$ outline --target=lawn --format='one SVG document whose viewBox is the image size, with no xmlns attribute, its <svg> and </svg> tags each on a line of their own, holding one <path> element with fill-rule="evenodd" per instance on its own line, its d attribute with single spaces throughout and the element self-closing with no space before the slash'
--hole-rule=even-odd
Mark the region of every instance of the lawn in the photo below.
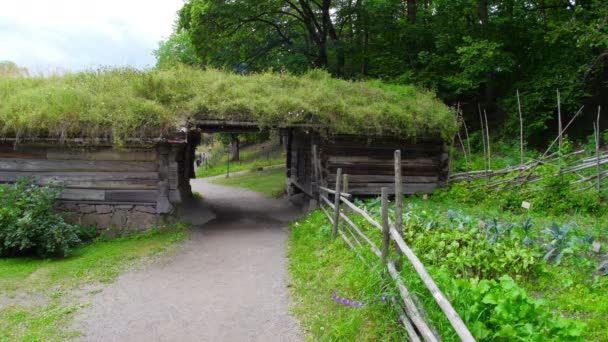
<svg viewBox="0 0 608 342">
<path fill-rule="evenodd" d="M 228 178 L 219 178 L 212 181 L 212 183 L 220 185 L 245 188 L 254 191 L 258 192 L 269 198 L 274 198 L 279 197 L 285 192 L 286 182 L 286 174 L 284 168 L 274 168 L 260 171 L 253 171 L 239 175 L 231 176 Z"/>
<path fill-rule="evenodd" d="M 285 164 L 285 156 L 283 150 L 275 148 L 267 151 L 261 150 L 241 151 L 240 156 L 240 160 L 235 162 L 231 161 L 229 162 L 230 155 L 216 152 L 212 154 L 208 161 L 196 170 L 196 177 L 199 178 L 215 176 L 227 173 L 228 169 L 231 173 L 240 171 L 249 170 L 275 165 Z"/>
<path fill-rule="evenodd" d="M 87 301 L 86 297 L 98 292 L 100 284 L 111 283 L 125 270 L 143 261 L 170 251 L 175 244 L 189 236 L 185 226 L 177 225 L 169 227 L 155 229 L 147 233 L 112 239 L 102 239 L 74 249 L 69 257 L 60 259 L 8 258 L 0 259 L 0 341 L 57 341 L 80 335 L 78 331 L 70 331 L 70 324 L 75 314 Z"/>
</svg>

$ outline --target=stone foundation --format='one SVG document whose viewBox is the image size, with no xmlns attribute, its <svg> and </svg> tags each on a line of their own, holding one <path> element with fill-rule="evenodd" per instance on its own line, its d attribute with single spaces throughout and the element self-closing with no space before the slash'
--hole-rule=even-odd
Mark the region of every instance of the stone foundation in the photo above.
<svg viewBox="0 0 608 342">
<path fill-rule="evenodd" d="M 63 214 L 67 222 L 88 227 L 94 226 L 101 234 L 108 235 L 115 235 L 125 233 L 144 231 L 160 223 L 160 215 L 157 214 L 156 206 L 130 205 L 87 204 L 72 204 L 66 203 L 59 207 L 59 211 Z"/>
</svg>

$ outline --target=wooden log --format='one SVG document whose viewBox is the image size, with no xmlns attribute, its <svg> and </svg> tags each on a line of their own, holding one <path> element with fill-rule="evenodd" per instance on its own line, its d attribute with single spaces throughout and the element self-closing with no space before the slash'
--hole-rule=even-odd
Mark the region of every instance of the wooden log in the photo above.
<svg viewBox="0 0 608 342">
<path fill-rule="evenodd" d="M 395 176 L 393 175 L 362 174 L 349 174 L 349 184 L 364 183 L 390 183 L 395 181 Z M 424 175 L 420 176 L 416 175 L 406 175 L 402 177 L 402 183 L 436 183 L 439 178 L 437 175 L 426 176 Z M 332 178 L 335 178 L 335 174 L 328 175 Z"/>
<path fill-rule="evenodd" d="M 357 186 L 351 184 L 350 189 L 351 195 L 376 195 L 380 194 L 382 187 L 389 187 L 389 193 L 394 194 L 394 184 L 388 183 L 374 183 L 372 184 L 368 184 Z M 431 192 L 438 187 L 438 184 L 431 183 L 419 184 L 407 183 L 404 184 L 403 193 L 406 194 L 427 193 Z"/>
<path fill-rule="evenodd" d="M 392 237 L 419 275 L 427 288 L 431 293 L 433 297 L 448 319 L 461 340 L 467 342 L 475 340 L 470 332 L 458 314 L 453 308 L 449 301 L 438 287 L 432 278 L 428 273 L 426 269 L 419 259 L 405 242 L 399 232 L 391 226 L 389 232 Z"/>
<path fill-rule="evenodd" d="M 403 189 L 401 169 L 401 151 L 396 149 L 394 153 L 395 171 L 395 226 L 398 231 L 402 234 L 403 233 L 402 226 L 403 217 L 402 214 Z M 402 269 L 401 268 L 401 253 L 398 247 L 395 245 L 396 257 L 397 255 L 396 265 L 398 270 Z M 464 153 L 466 154 L 466 150 Z"/>
<path fill-rule="evenodd" d="M 53 160 L 31 159 L 9 158 L 2 158 L 0 161 L 0 171 L 20 171 L 43 172 L 73 172 L 80 171 L 84 172 L 88 171 L 93 172 L 156 172 L 158 166 L 156 162 L 146 161 L 108 161 L 86 160 Z"/>
<path fill-rule="evenodd" d="M 109 201 L 124 202 L 147 202 L 151 203 L 156 202 L 157 198 L 157 190 L 106 190 L 105 193 L 105 199 Z"/>
<path fill-rule="evenodd" d="M 65 187 L 74 188 L 107 189 L 156 189 L 159 175 L 155 172 L 127 172 L 121 173 L 99 172 L 16 172 L 0 171 L 0 183 L 9 183 L 14 182 L 20 177 L 30 177 L 36 180 L 38 184 L 42 185 L 46 184 L 57 183 Z"/>
<path fill-rule="evenodd" d="M 601 108 L 602 107 L 598 106 L 598 112 L 595 127 L 596 125 L 595 143 L 596 153 L 596 157 L 597 187 L 597 191 L 599 195 L 601 192 L 601 179 L 600 156 L 600 151 L 599 153 L 600 145 L 600 120 Z"/>
<path fill-rule="evenodd" d="M 358 226 L 345 214 L 341 212 L 340 215 L 343 220 L 369 245 L 371 250 L 379 257 L 381 256 L 381 252 L 378 248 L 368 236 L 364 234 Z"/>
<path fill-rule="evenodd" d="M 336 187 L 334 197 L 334 216 L 333 214 L 334 221 L 332 234 L 332 238 L 335 238 L 337 234 L 338 230 L 339 223 L 340 201 L 341 183 L 342 173 L 342 169 L 338 169 L 337 172 L 336 183 Z"/>
<path fill-rule="evenodd" d="M 399 318 L 402 323 L 406 329 L 406 330 L 408 334 L 408 338 L 410 342 L 420 342 L 421 340 L 417 332 L 401 306 L 395 299 L 396 298 L 391 298 L 392 304 L 396 307 L 399 314 Z"/>
<path fill-rule="evenodd" d="M 147 149 L 131 149 L 119 150 L 111 148 L 101 149 L 74 148 L 72 149 L 63 148 L 65 149 L 52 148 L 47 150 L 47 159 L 52 160 L 86 160 L 109 161 L 127 161 L 131 162 L 136 161 L 157 161 L 157 153 L 153 148 Z"/>
<path fill-rule="evenodd" d="M 326 187 L 322 186 L 321 186 L 318 188 L 328 193 L 332 194 L 336 194 L 336 191 Z M 351 197 L 352 195 L 348 193 L 346 193 L 340 192 L 340 195 L 346 197 Z"/>
<path fill-rule="evenodd" d="M 105 190 L 81 189 L 76 189 L 64 188 L 60 196 L 60 200 L 67 200 L 78 201 L 82 200 L 91 201 L 106 201 L 106 194 Z"/>
<path fill-rule="evenodd" d="M 381 231 L 382 231 L 383 227 L 381 224 L 376 221 L 366 212 L 355 205 L 346 198 L 344 197 L 340 197 L 341 201 L 345 204 L 355 212 L 362 216 L 364 218 L 373 226 L 377 228 Z"/>
<path fill-rule="evenodd" d="M 349 191 L 349 176 L 348 174 L 344 174 L 343 177 L 343 184 L 342 193 L 348 193 Z"/>
<path fill-rule="evenodd" d="M 407 314 L 420 333 L 421 337 L 428 342 L 438 342 L 442 340 L 439 337 L 435 335 L 433 331 L 425 321 L 420 313 L 418 308 L 412 299 L 410 292 L 405 285 L 398 272 L 396 269 L 393 260 L 388 260 L 388 269 L 390 275 L 396 283 L 400 296 L 404 303 Z"/>
<path fill-rule="evenodd" d="M 388 258 L 390 243 L 390 238 L 388 216 L 388 188 L 384 187 L 381 190 L 381 199 L 382 221 L 382 231 L 383 237 L 382 241 L 381 258 L 383 263 L 386 263 Z"/>
<path fill-rule="evenodd" d="M 319 175 L 320 171 L 318 167 L 317 168 L 318 162 L 318 160 L 317 145 L 313 144 L 312 147 L 312 167 L 313 173 L 312 186 L 312 190 L 313 198 L 317 200 L 317 203 L 319 200 L 319 193 L 320 179 Z"/>
</svg>

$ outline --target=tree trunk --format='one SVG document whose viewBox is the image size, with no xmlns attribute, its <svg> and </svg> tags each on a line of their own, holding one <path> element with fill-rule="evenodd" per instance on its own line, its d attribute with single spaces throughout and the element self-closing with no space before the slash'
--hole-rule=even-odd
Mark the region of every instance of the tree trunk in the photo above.
<svg viewBox="0 0 608 342">
<path fill-rule="evenodd" d="M 239 161 L 240 159 L 240 142 L 238 136 L 239 135 L 234 134 L 232 137 L 232 145 L 231 143 L 232 150 L 232 154 L 231 161 Z"/>
<path fill-rule="evenodd" d="M 417 9 L 416 5 L 416 0 L 407 0 L 407 12 L 408 22 L 412 24 L 416 23 Z"/>
</svg>

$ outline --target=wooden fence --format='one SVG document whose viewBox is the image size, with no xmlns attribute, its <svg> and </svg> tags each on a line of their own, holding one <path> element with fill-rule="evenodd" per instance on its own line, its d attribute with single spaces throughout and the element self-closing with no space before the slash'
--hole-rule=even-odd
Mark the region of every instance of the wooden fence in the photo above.
<svg viewBox="0 0 608 342">
<path fill-rule="evenodd" d="M 354 250 L 363 262 L 367 263 L 358 250 L 366 245 L 381 261 L 386 266 L 391 277 L 397 286 L 402 304 L 395 300 L 393 302 L 400 312 L 400 320 L 404 326 L 411 341 L 441 341 L 441 338 L 425 319 L 426 315 L 416 304 L 412 294 L 400 276 L 401 257 L 403 254 L 411 264 L 445 315 L 460 338 L 464 341 L 475 341 L 471 333 L 449 301 L 438 287 L 421 262 L 402 237 L 402 230 L 401 155 L 400 151 L 395 151 L 395 213 L 396 219 L 393 223 L 389 217 L 388 204 L 389 188 L 384 186 L 381 190 L 382 217 L 381 222 L 376 221 L 369 213 L 358 207 L 350 200 L 351 196 L 348 192 L 348 175 L 342 175 L 342 169 L 338 168 L 336 176 L 335 189 L 328 188 L 325 181 L 320 177 L 318 161 L 316 157 L 316 146 L 313 146 L 313 174 L 315 178 L 313 184 L 317 189 L 319 206 L 333 226 L 332 233 L 333 238 L 340 236 L 350 248 Z M 360 216 L 373 226 L 382 232 L 382 244 L 379 248 L 347 214 L 346 209 L 350 213 Z M 388 257 L 392 240 L 394 244 L 397 257 L 394 261 Z M 333 195 L 333 202 L 329 199 Z"/>
</svg>

